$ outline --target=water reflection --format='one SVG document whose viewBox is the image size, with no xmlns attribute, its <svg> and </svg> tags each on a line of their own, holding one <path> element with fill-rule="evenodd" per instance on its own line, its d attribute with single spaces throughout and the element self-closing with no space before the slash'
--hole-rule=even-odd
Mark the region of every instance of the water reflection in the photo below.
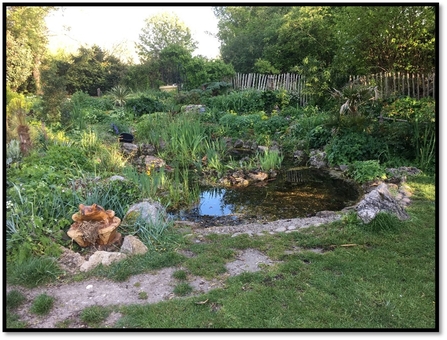
<svg viewBox="0 0 447 340">
<path fill-rule="evenodd" d="M 319 211 L 327 210 L 338 211 L 349 205 L 354 204 L 358 199 L 360 194 L 357 187 L 340 179 L 332 177 L 325 171 L 314 169 L 305 168 L 301 169 L 292 169 L 279 175 L 277 179 L 263 186 L 251 185 L 245 188 L 233 188 L 229 189 L 205 187 L 201 188 L 200 203 L 191 210 L 174 213 L 175 218 L 195 220 L 202 218 L 216 218 L 230 215 L 234 220 L 241 219 L 255 219 L 259 221 L 270 221 L 274 220 L 310 216 Z"/>
</svg>

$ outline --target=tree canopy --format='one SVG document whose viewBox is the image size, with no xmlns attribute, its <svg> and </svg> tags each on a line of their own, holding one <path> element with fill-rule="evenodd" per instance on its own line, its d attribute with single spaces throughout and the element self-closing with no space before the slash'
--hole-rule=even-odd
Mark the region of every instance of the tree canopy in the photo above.
<svg viewBox="0 0 447 340">
<path fill-rule="evenodd" d="M 139 37 L 139 41 L 136 45 L 137 50 L 141 60 L 146 61 L 158 58 L 162 50 L 170 45 L 177 45 L 182 47 L 192 53 L 198 45 L 193 39 L 189 28 L 181 21 L 177 15 L 165 12 L 151 16 L 147 19 Z"/>
<path fill-rule="evenodd" d="M 39 75 L 39 67 L 41 59 L 45 53 L 47 42 L 47 30 L 44 19 L 50 11 L 55 10 L 55 8 L 50 6 L 7 6 L 6 12 L 6 83 L 11 89 L 16 90 L 21 86 L 25 86 L 29 77 L 33 76 L 38 91 L 40 82 Z"/>
</svg>

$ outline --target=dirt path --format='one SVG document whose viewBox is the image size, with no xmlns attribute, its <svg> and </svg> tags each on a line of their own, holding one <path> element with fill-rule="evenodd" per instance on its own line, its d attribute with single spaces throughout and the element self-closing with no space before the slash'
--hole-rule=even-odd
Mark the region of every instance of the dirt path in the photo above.
<svg viewBox="0 0 447 340">
<path fill-rule="evenodd" d="M 178 282 L 172 275 L 176 270 L 183 269 L 170 267 L 148 273 L 136 275 L 123 282 L 116 282 L 104 279 L 90 279 L 80 282 L 52 285 L 30 289 L 14 286 L 7 287 L 7 292 L 14 289 L 23 293 L 27 301 L 14 312 L 19 315 L 21 320 L 26 322 L 29 328 L 56 328 L 58 323 L 70 320 L 69 328 L 87 328 L 79 319 L 80 312 L 85 308 L 91 306 L 125 305 L 154 303 L 175 298 L 179 298 L 173 292 L 174 288 Z M 227 273 L 219 278 L 210 281 L 200 277 L 191 276 L 186 279 L 193 288 L 192 296 L 197 296 L 216 288 L 224 287 L 226 278 L 245 272 L 252 272 L 260 270 L 260 264 L 270 265 L 275 263 L 256 249 L 246 249 L 238 254 L 236 260 L 226 264 Z M 44 293 L 55 298 L 54 306 L 49 314 L 41 317 L 29 312 L 33 300 L 39 295 Z M 107 320 L 103 323 L 103 327 L 113 327 L 114 323 L 122 316 L 116 312 L 110 314 Z M 145 292 L 148 299 L 142 299 L 139 294 Z"/>
</svg>

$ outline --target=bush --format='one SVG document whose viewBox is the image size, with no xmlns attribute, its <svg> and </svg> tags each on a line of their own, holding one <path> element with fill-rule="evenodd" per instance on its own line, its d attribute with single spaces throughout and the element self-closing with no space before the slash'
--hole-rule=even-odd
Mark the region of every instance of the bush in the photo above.
<svg viewBox="0 0 447 340">
<path fill-rule="evenodd" d="M 365 133 L 353 132 L 347 132 L 349 133 L 336 135 L 326 147 L 326 152 L 328 156 L 328 160 L 331 166 L 352 163 L 356 161 L 362 161 L 374 159 L 378 159 L 384 149 L 384 145 L 377 139 Z"/>
<path fill-rule="evenodd" d="M 349 165 L 347 173 L 349 177 L 350 177 L 359 183 L 363 183 L 368 181 L 372 181 L 376 179 L 386 179 L 386 172 L 383 166 L 380 165 L 379 161 L 375 160 L 369 160 L 367 161 L 356 161 Z"/>
<path fill-rule="evenodd" d="M 140 117 L 144 114 L 148 114 L 156 112 L 161 112 L 165 110 L 164 104 L 159 100 L 153 96 L 148 94 L 142 94 L 136 98 L 129 98 L 127 101 L 125 106 L 133 111 L 136 117 Z"/>
</svg>

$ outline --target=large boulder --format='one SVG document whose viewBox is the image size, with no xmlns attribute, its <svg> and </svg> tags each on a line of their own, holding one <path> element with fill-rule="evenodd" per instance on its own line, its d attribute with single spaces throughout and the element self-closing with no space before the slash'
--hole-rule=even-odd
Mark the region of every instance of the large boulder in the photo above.
<svg viewBox="0 0 447 340">
<path fill-rule="evenodd" d="M 408 215 L 402 206 L 398 202 L 391 194 L 388 189 L 388 187 L 385 183 L 381 183 L 378 187 L 367 194 L 364 197 L 356 206 L 357 213 L 358 215 L 364 223 L 368 223 L 374 219 L 379 212 L 383 212 L 395 214 L 399 219 L 404 220 L 408 218 Z"/>
<path fill-rule="evenodd" d="M 127 224 L 135 222 L 139 217 L 146 222 L 151 223 L 158 221 L 166 216 L 166 211 L 164 207 L 160 203 L 156 202 L 148 201 L 144 201 L 135 204 L 130 207 L 127 212 L 123 220 L 123 224 Z"/>
</svg>

